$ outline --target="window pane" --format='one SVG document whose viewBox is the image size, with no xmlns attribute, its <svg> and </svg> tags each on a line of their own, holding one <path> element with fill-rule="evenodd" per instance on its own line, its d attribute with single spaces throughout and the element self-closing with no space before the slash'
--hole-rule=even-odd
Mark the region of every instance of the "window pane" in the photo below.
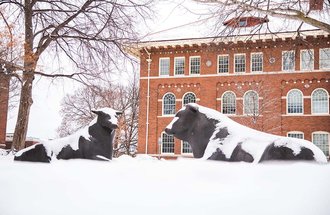
<svg viewBox="0 0 330 215">
<path fill-rule="evenodd" d="M 312 95 L 312 113 L 328 113 L 328 108 L 329 104 L 328 100 L 329 102 L 328 96 L 326 91 L 322 89 L 317 89 L 319 90 L 314 91 Z"/>
<path fill-rule="evenodd" d="M 303 113 L 303 97 L 302 93 L 298 90 L 292 90 L 294 91 L 290 91 L 287 97 L 288 102 L 287 100 L 288 107 L 287 112 L 290 113 Z"/>
<path fill-rule="evenodd" d="M 300 139 L 304 139 L 303 135 L 304 137 L 303 133 L 297 133 L 291 132 L 293 133 L 288 133 L 288 137 L 296 138 Z"/>
<path fill-rule="evenodd" d="M 222 98 L 222 113 L 225 114 L 235 114 L 236 110 L 236 99 L 235 94 L 231 92 L 228 92 L 224 94 Z"/>
<path fill-rule="evenodd" d="M 286 71 L 290 71 L 294 70 L 294 52 L 292 51 L 286 51 L 288 52 L 283 52 L 282 55 L 283 70 Z"/>
<path fill-rule="evenodd" d="M 185 62 L 185 58 L 175 58 L 174 61 L 175 75 L 183 75 L 184 73 Z"/>
<path fill-rule="evenodd" d="M 325 69 L 330 68 L 330 49 L 328 48 L 326 49 L 320 49 L 320 69 Z"/>
<path fill-rule="evenodd" d="M 313 50 L 302 50 L 301 53 L 301 70 L 313 70 L 314 68 L 314 54 Z"/>
<path fill-rule="evenodd" d="M 159 67 L 160 71 L 160 75 L 169 75 L 170 65 L 170 59 L 168 58 L 160 58 L 159 64 L 161 65 Z"/>
<path fill-rule="evenodd" d="M 327 134 L 318 133 L 314 133 L 313 136 L 313 143 L 317 146 L 323 151 L 326 156 L 329 156 L 329 135 Z"/>
<path fill-rule="evenodd" d="M 190 60 L 190 74 L 200 74 L 200 57 L 191 57 Z"/>
<path fill-rule="evenodd" d="M 187 141 L 183 141 L 182 144 L 182 153 L 192 153 L 192 149 L 190 145 Z"/>
<path fill-rule="evenodd" d="M 235 55 L 235 72 L 245 72 L 245 55 Z"/>
<path fill-rule="evenodd" d="M 263 71 L 263 54 L 261 53 L 257 53 L 259 54 L 253 54 L 251 55 L 251 59 L 252 65 L 251 66 L 252 72 Z"/>
<path fill-rule="evenodd" d="M 175 114 L 175 96 L 172 94 L 168 94 L 164 96 L 163 105 L 163 115 L 171 115 Z"/>
<path fill-rule="evenodd" d="M 259 104 L 258 94 L 254 91 L 248 91 L 244 96 L 244 113 L 247 114 L 251 114 L 255 115 L 258 114 Z"/>
<path fill-rule="evenodd" d="M 229 56 L 219 56 L 218 60 L 219 60 L 218 66 L 219 64 L 218 72 L 221 73 L 228 73 L 229 71 Z"/>
<path fill-rule="evenodd" d="M 196 103 L 196 98 L 194 94 L 192 93 L 187 93 L 184 97 L 183 104 L 185 105 L 189 103 Z"/>
<path fill-rule="evenodd" d="M 162 153 L 174 153 L 174 136 L 172 135 L 168 135 L 165 133 L 163 133 L 162 136 Z"/>
</svg>

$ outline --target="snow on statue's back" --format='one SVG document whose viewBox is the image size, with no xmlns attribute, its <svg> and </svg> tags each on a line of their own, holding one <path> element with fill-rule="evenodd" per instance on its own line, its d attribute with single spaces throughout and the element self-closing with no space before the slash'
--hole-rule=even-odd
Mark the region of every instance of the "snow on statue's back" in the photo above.
<svg viewBox="0 0 330 215">
<path fill-rule="evenodd" d="M 77 158 L 99 160 L 112 160 L 114 134 L 118 124 L 117 117 L 122 113 L 110 108 L 103 108 L 93 111 L 91 111 L 98 116 L 90 122 L 88 126 L 80 130 L 69 136 L 37 144 L 17 152 L 14 159 L 16 160 L 23 161 L 50 162 L 53 157 L 57 159 L 72 159 Z"/>
<path fill-rule="evenodd" d="M 221 113 L 217 111 L 195 104 L 188 104 L 178 112 L 173 120 L 165 129 L 166 133 L 173 135 L 179 139 L 186 141 L 190 144 L 195 158 L 200 158 L 212 160 L 256 162 L 256 163 L 268 160 L 309 160 L 323 163 L 327 162 L 326 157 L 322 151 L 310 141 L 299 139 L 279 136 L 266 133 L 252 129 L 237 123 Z"/>
</svg>

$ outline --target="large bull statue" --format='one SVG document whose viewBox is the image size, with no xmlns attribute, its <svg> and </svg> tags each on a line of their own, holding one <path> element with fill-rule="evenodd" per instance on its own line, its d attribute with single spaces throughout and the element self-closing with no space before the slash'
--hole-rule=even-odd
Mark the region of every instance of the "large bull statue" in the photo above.
<svg viewBox="0 0 330 215">
<path fill-rule="evenodd" d="M 164 131 L 168 134 L 173 135 L 177 138 L 188 142 L 192 149 L 194 157 L 212 160 L 231 161 L 239 161 L 252 162 L 256 163 L 269 160 L 304 160 L 315 161 L 323 163 L 327 162 L 326 157 L 322 151 L 310 141 L 299 139 L 273 135 L 255 130 L 239 124 L 217 111 L 195 104 L 189 104 L 178 112 L 177 112 L 174 118 Z"/>
<path fill-rule="evenodd" d="M 33 145 L 16 153 L 14 160 L 23 161 L 46 162 L 50 162 L 53 157 L 57 159 L 72 159 L 76 158 L 98 160 L 111 160 L 113 152 L 113 141 L 115 133 L 115 129 L 117 128 L 117 119 L 121 112 L 108 108 L 103 108 L 92 112 L 98 116 L 88 126 L 69 136 Z"/>
</svg>

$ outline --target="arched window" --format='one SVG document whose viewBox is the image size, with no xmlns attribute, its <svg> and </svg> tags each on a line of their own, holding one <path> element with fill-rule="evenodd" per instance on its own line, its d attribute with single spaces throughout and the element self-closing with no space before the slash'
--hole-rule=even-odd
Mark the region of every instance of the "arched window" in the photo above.
<svg viewBox="0 0 330 215">
<path fill-rule="evenodd" d="M 165 133 L 162 133 L 162 140 L 161 153 L 174 153 L 174 137 L 173 135 L 169 135 Z"/>
<path fill-rule="evenodd" d="M 287 113 L 290 114 L 302 114 L 303 112 L 303 95 L 301 91 L 296 89 L 289 91 L 287 95 Z"/>
<path fill-rule="evenodd" d="M 192 149 L 190 145 L 187 141 L 182 141 L 182 154 L 192 153 Z"/>
<path fill-rule="evenodd" d="M 225 114 L 235 114 L 236 112 L 236 97 L 234 93 L 232 92 L 225 92 L 222 96 L 222 113 Z"/>
<path fill-rule="evenodd" d="M 175 113 L 175 109 L 176 101 L 175 96 L 171 93 L 166 94 L 163 98 L 163 115 L 174 115 Z"/>
<path fill-rule="evenodd" d="M 251 90 L 251 91 L 246 92 L 244 96 L 244 114 L 251 115 L 255 115 L 259 113 L 259 97 L 257 92 Z"/>
<path fill-rule="evenodd" d="M 316 132 L 312 133 L 312 142 L 322 150 L 326 156 L 329 156 L 329 133 L 325 132 Z"/>
<path fill-rule="evenodd" d="M 312 96 L 312 113 L 315 114 L 325 114 L 329 113 L 329 103 L 328 94 L 326 90 L 322 89 L 317 89 L 313 91 Z"/>
<path fill-rule="evenodd" d="M 196 98 L 195 94 L 191 93 L 186 93 L 183 98 L 183 106 L 184 106 L 189 103 L 196 103 Z"/>
</svg>

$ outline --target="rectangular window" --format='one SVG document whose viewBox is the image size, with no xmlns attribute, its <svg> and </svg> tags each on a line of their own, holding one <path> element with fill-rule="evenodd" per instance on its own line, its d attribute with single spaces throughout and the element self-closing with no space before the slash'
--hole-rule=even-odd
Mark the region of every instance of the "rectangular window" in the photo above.
<svg viewBox="0 0 330 215">
<path fill-rule="evenodd" d="M 170 58 L 160 58 L 159 61 L 159 72 L 160 76 L 162 76 L 169 75 L 170 67 Z"/>
<path fill-rule="evenodd" d="M 325 48 L 327 49 L 320 49 L 320 69 L 330 69 L 330 48 Z"/>
<path fill-rule="evenodd" d="M 294 51 L 283 51 L 282 54 L 282 70 L 285 71 L 293 71 L 295 66 L 295 58 Z"/>
<path fill-rule="evenodd" d="M 184 57 L 175 57 L 174 60 L 174 74 L 177 75 L 184 75 L 185 59 Z"/>
<path fill-rule="evenodd" d="M 246 61 L 245 54 L 235 54 L 235 59 L 234 57 L 235 62 L 234 63 L 235 67 L 235 71 L 236 73 L 245 72 L 246 65 Z"/>
<path fill-rule="evenodd" d="M 190 57 L 190 74 L 194 75 L 196 74 L 200 74 L 200 57 L 198 56 L 194 56 L 196 57 Z"/>
<path fill-rule="evenodd" d="M 300 69 L 306 71 L 306 70 L 309 71 L 314 70 L 314 50 L 301 50 L 300 55 Z"/>
<path fill-rule="evenodd" d="M 168 135 L 164 133 L 162 135 L 162 145 L 161 150 L 162 148 L 161 152 L 164 153 L 174 153 L 174 136 L 172 135 Z"/>
<path fill-rule="evenodd" d="M 299 132 L 290 132 L 286 135 L 289 137 L 301 139 L 304 139 L 304 134 Z"/>
<path fill-rule="evenodd" d="M 254 72 L 259 72 L 263 71 L 263 53 L 252 53 L 251 56 L 251 71 Z"/>
<path fill-rule="evenodd" d="M 191 147 L 187 141 L 182 141 L 182 154 L 187 154 L 190 153 L 188 154 L 192 153 L 192 151 Z"/>
<path fill-rule="evenodd" d="M 218 58 L 218 73 L 228 73 L 229 71 L 229 56 L 227 55 L 219 55 Z"/>
<path fill-rule="evenodd" d="M 323 151 L 326 156 L 329 156 L 329 134 L 325 133 L 313 133 L 313 135 L 312 139 L 313 143 L 317 146 Z"/>
</svg>

